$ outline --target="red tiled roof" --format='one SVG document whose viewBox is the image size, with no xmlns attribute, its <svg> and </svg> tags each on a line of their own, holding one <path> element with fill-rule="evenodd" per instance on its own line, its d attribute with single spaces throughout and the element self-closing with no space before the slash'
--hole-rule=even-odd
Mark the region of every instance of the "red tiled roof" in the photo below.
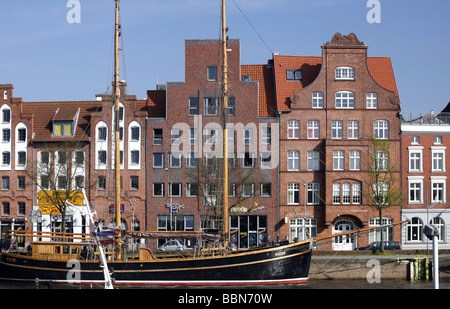
<svg viewBox="0 0 450 309">
<path fill-rule="evenodd" d="M 273 75 L 273 70 L 271 66 L 265 65 L 241 65 L 241 74 L 242 76 L 246 75 L 250 76 L 250 81 L 259 81 L 259 117 L 272 117 L 276 116 L 276 107 L 274 90 Z"/>
<path fill-rule="evenodd" d="M 68 101 L 66 102 L 24 102 L 23 110 L 34 115 L 33 122 L 34 141 L 51 141 L 72 140 L 81 141 L 90 139 L 90 126 L 91 114 L 100 109 L 101 109 L 101 101 L 81 101 L 72 102 Z M 52 121 L 54 118 L 55 114 L 58 109 L 60 110 L 57 115 L 63 110 L 70 111 L 69 118 L 72 114 L 72 110 L 80 108 L 80 113 L 78 117 L 77 125 L 74 136 L 68 137 L 52 137 Z M 71 120 L 69 119 L 63 119 L 68 115 L 64 115 L 61 117 L 56 117 L 60 120 Z"/>
<path fill-rule="evenodd" d="M 319 74 L 322 64 L 322 57 L 294 56 L 288 56 L 274 55 L 274 62 L 275 78 L 278 108 L 279 111 L 284 111 L 289 110 L 290 97 L 294 94 L 294 92 L 307 86 L 313 82 Z M 368 66 L 373 78 L 379 85 L 388 90 L 393 91 L 398 97 L 398 91 L 390 57 L 368 57 Z M 286 80 L 286 69 L 302 69 L 302 80 L 298 81 Z"/>
</svg>

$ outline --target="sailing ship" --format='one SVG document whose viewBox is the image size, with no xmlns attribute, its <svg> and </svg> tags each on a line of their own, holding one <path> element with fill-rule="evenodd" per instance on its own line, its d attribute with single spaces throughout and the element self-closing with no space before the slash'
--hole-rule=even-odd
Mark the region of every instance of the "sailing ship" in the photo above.
<svg viewBox="0 0 450 309">
<path fill-rule="evenodd" d="M 9 250 L 0 254 L 0 279 L 5 280 L 32 281 L 80 284 L 104 284 L 106 288 L 112 288 L 112 281 L 116 285 L 196 286 L 229 286 L 252 285 L 303 284 L 307 281 L 311 256 L 312 243 L 310 240 L 277 246 L 235 251 L 229 249 L 228 195 L 223 193 L 223 231 L 216 233 L 201 232 L 197 233 L 179 233 L 168 235 L 156 232 L 150 233 L 131 233 L 124 235 L 120 232 L 121 220 L 120 211 L 115 211 L 116 230 L 103 230 L 95 226 L 92 213 L 88 211 L 94 231 L 92 235 L 80 234 L 67 234 L 36 232 L 13 232 L 16 237 L 32 237 L 59 241 L 33 241 L 29 250 L 23 251 Z M 214 244 L 221 243 L 219 247 L 200 250 L 180 256 L 170 256 L 158 257 L 148 248 L 140 248 L 138 256 L 128 257 L 122 252 L 123 236 L 205 239 Z M 224 118 L 223 141 L 227 141 L 226 115 L 228 111 L 227 32 L 225 6 L 225 0 L 222 0 L 222 20 L 223 78 L 222 101 Z M 119 18 L 119 0 L 115 0 L 115 41 L 114 88 L 113 92 L 115 119 L 119 119 L 119 35 L 120 31 Z M 120 145 L 115 142 L 115 205 L 121 205 L 120 194 Z M 224 152 L 223 191 L 228 193 L 228 154 L 227 143 L 223 142 Z M 114 252 L 104 252 L 103 246 L 114 242 Z M 120 139 L 120 128 L 116 121 L 115 128 L 115 141 Z M 90 207 L 83 188 L 83 195 L 86 207 Z M 79 239 L 72 242 L 62 241 L 66 238 Z"/>
<path fill-rule="evenodd" d="M 93 233 L 89 234 L 13 231 L 14 237 L 25 237 L 40 238 L 44 240 L 31 242 L 28 250 L 22 251 L 10 249 L 0 254 L 0 280 L 62 283 L 85 285 L 100 284 L 109 289 L 118 286 L 148 285 L 153 286 L 241 286 L 303 284 L 307 282 L 313 246 L 314 242 L 355 233 L 354 231 L 313 239 L 280 245 L 232 251 L 229 246 L 228 195 L 223 193 L 223 228 L 221 232 L 206 230 L 199 232 L 129 232 L 124 236 L 121 232 L 121 211 L 115 211 L 116 229 L 104 229 L 96 225 L 85 191 L 81 189 L 88 212 Z M 128 256 L 122 252 L 123 236 L 130 237 L 188 239 L 195 239 L 219 245 L 212 248 L 198 249 L 178 255 L 156 256 L 150 248 L 139 248 L 138 255 Z M 226 117 L 228 106 L 227 53 L 227 33 L 225 7 L 225 0 L 222 0 L 222 17 L 223 79 L 222 102 L 224 113 L 223 139 L 224 163 L 223 192 L 228 192 L 228 159 Z M 115 68 L 113 97 L 115 109 L 115 119 L 119 119 L 119 31 L 119 0 L 115 0 Z M 115 205 L 121 205 L 120 192 L 120 144 L 115 142 Z M 115 141 L 120 140 L 120 129 L 117 122 L 115 128 Z M 114 250 L 103 250 L 110 244 L 114 244 Z"/>
</svg>

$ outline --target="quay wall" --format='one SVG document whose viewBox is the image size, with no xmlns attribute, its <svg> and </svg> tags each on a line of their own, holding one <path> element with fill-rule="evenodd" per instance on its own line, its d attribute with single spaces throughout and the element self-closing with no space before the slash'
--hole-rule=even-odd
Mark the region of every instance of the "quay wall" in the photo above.
<svg viewBox="0 0 450 309">
<path fill-rule="evenodd" d="M 313 254 L 309 274 L 309 279 L 322 280 L 347 279 L 365 279 L 379 275 L 381 280 L 431 280 L 432 276 L 432 256 L 418 255 L 394 255 L 390 256 L 372 255 L 346 256 L 316 255 Z M 450 278 L 450 255 L 440 255 L 439 260 L 439 270 L 440 278 Z"/>
</svg>

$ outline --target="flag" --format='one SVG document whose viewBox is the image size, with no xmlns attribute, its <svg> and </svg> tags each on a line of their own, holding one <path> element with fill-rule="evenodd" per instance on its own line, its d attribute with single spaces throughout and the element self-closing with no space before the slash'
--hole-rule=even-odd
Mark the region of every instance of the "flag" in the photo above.
<svg viewBox="0 0 450 309">
<path fill-rule="evenodd" d="M 94 238 L 98 244 L 99 245 L 105 246 L 106 245 L 112 244 L 114 243 L 114 239 L 115 231 L 113 230 L 103 230 L 105 231 L 93 232 L 92 233 Z"/>
</svg>

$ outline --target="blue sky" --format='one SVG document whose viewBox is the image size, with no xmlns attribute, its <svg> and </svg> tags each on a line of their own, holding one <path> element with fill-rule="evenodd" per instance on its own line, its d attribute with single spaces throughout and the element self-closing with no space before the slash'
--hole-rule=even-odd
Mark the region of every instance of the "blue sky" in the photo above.
<svg viewBox="0 0 450 309">
<path fill-rule="evenodd" d="M 241 39 L 241 64 L 262 64 L 272 57 L 271 52 L 279 52 L 284 55 L 321 56 L 321 45 L 330 40 L 336 31 L 345 34 L 353 32 L 369 46 L 368 56 L 389 56 L 392 60 L 403 112 L 410 113 L 441 111 L 450 100 L 450 0 L 379 0 L 381 7 L 381 23 L 368 23 L 366 17 L 369 9 L 365 0 L 227 0 L 229 37 Z M 93 100 L 96 93 L 104 92 L 112 81 L 114 6 L 114 0 L 81 0 L 81 23 L 68 24 L 66 16 L 70 9 L 66 7 L 67 0 L 23 0 L 19 1 L 2 1 L 0 26 L 3 30 L 0 39 L 0 83 L 14 84 L 16 97 L 22 97 L 25 101 L 76 100 Z M 184 39 L 220 39 L 220 0 L 121 0 L 121 15 L 125 61 L 121 62 L 123 77 L 128 83 L 128 93 L 145 99 L 147 89 L 155 89 L 156 83 L 184 81 Z M 257 32 L 251 27 L 238 9 L 235 3 L 241 8 Z"/>
</svg>

